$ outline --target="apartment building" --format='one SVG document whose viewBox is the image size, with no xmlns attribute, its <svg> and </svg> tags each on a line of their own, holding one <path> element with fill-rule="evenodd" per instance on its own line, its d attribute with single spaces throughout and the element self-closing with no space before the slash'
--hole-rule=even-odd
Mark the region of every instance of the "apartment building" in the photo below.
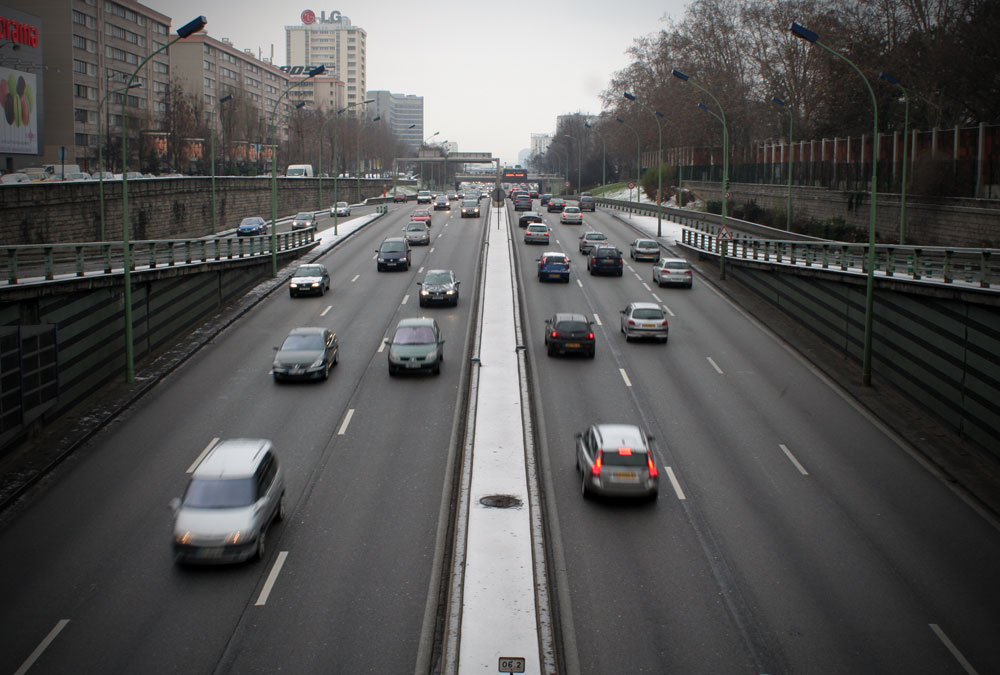
<svg viewBox="0 0 1000 675">
<path fill-rule="evenodd" d="M 387 121 L 390 128 L 396 137 L 405 143 L 411 152 L 415 152 L 419 148 L 424 137 L 424 106 L 423 97 L 410 94 L 398 94 L 383 90 L 367 91 L 366 100 L 374 100 L 368 107 L 368 113 L 371 117 L 378 116 Z"/>
<path fill-rule="evenodd" d="M 318 108 L 328 108 L 331 93 L 337 101 L 339 82 L 343 87 L 342 103 L 336 103 L 337 109 L 362 102 L 367 91 L 366 68 L 366 46 L 367 34 L 364 29 L 352 25 L 350 19 L 337 11 L 322 12 L 317 16 L 312 10 L 304 10 L 301 14 L 301 25 L 286 26 L 286 67 L 291 77 L 304 77 L 308 71 L 322 64 L 327 69 L 322 78 L 331 78 L 335 81 L 311 78 L 319 82 L 305 83 L 294 90 L 294 100 L 300 102 L 304 101 Z M 364 106 L 354 105 L 349 114 L 354 114 Z"/>
</svg>

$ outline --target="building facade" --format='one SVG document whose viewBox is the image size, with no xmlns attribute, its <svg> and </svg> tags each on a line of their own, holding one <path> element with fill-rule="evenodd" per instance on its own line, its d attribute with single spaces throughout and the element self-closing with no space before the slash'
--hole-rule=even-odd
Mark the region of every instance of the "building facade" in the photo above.
<svg viewBox="0 0 1000 675">
<path fill-rule="evenodd" d="M 20 45 L 10 65 L 25 68 L 38 82 L 38 152 L 31 158 L 14 156 L 4 161 L 14 168 L 65 161 L 90 171 L 96 170 L 98 133 L 107 140 L 121 126 L 123 98 L 127 117 L 147 127 L 161 112 L 170 77 L 169 56 L 164 53 L 152 58 L 127 92 L 115 92 L 124 88 L 130 75 L 143 59 L 170 40 L 170 17 L 131 0 L 6 0 L 10 9 L 38 16 L 38 46 Z M 1 60 L 0 67 L 6 67 L 7 61 Z"/>
<path fill-rule="evenodd" d="M 338 103 L 338 109 L 362 102 L 367 91 L 366 64 L 366 46 L 367 34 L 365 30 L 352 25 L 350 19 L 338 11 L 322 12 L 317 16 L 312 10 L 304 10 L 300 16 L 302 24 L 293 26 L 286 26 L 286 61 L 288 70 L 294 76 L 295 68 L 300 68 L 300 74 L 322 64 L 326 69 L 324 76 L 334 78 L 343 84 L 344 97 L 342 106 Z M 318 83 L 311 85 L 303 85 L 296 94 L 297 100 L 310 102 L 319 107 L 326 107 L 329 92 Z M 354 115 L 361 105 L 354 105 L 350 113 Z M 305 97 L 311 91 L 312 98 Z"/>
<path fill-rule="evenodd" d="M 419 148 L 424 137 L 423 97 L 414 95 L 398 94 L 383 90 L 367 91 L 366 99 L 374 102 L 367 108 L 371 116 L 381 116 L 382 120 L 387 120 L 394 135 L 405 144 L 410 152 L 414 153 Z"/>
</svg>

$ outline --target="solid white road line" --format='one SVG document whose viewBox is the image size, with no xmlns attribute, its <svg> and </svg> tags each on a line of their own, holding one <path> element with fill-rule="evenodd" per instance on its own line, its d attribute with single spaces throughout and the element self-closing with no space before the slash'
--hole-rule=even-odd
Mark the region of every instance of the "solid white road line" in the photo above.
<svg viewBox="0 0 1000 675">
<path fill-rule="evenodd" d="M 255 603 L 255 606 L 264 606 L 271 592 L 279 574 L 288 555 L 288 551 L 281 551 L 278 555 L 258 598 Z"/>
<path fill-rule="evenodd" d="M 349 424 L 352 418 L 355 409 L 349 409 L 346 414 L 344 420 L 337 433 L 337 435 L 344 435 Z"/>
<path fill-rule="evenodd" d="M 357 274 L 351 279 L 351 283 L 354 283 L 360 276 L 361 275 Z"/>
<path fill-rule="evenodd" d="M 61 619 L 23 663 L 14 675 L 24 675 L 32 666 L 45 650 L 69 622 L 69 619 Z"/>
<path fill-rule="evenodd" d="M 978 673 L 972 665 L 967 660 L 937 624 L 931 623 L 929 625 L 932 630 L 951 653 L 968 675 L 978 675 Z"/>
<path fill-rule="evenodd" d="M 405 294 L 401 302 L 401 305 L 405 305 L 407 303 L 409 296 L 409 294 Z"/>
<path fill-rule="evenodd" d="M 619 371 L 627 387 L 631 387 L 633 385 L 632 384 L 625 371 L 625 370 L 620 368 Z"/>
<path fill-rule="evenodd" d="M 185 472 L 189 474 L 195 470 L 204 457 L 215 445 L 221 439 L 214 437 L 198 456 Z"/>
<path fill-rule="evenodd" d="M 679 500 L 686 500 L 686 497 L 671 467 L 667 466 L 665 470 Z"/>
<path fill-rule="evenodd" d="M 332 305 L 329 306 L 328 306 L 321 312 L 320 316 L 326 316 L 331 309 L 332 309 Z"/>
<path fill-rule="evenodd" d="M 786 445 L 782 444 L 778 444 L 780 448 L 788 458 L 795 466 L 802 475 L 809 475 L 807 471 L 796 458 Z"/>
<path fill-rule="evenodd" d="M 708 361 L 712 366 L 719 374 L 723 374 L 722 370 L 711 357 L 706 357 Z"/>
<path fill-rule="evenodd" d="M 601 320 L 598 314 L 595 313 L 594 316 L 595 321 L 599 327 L 603 325 Z"/>
</svg>

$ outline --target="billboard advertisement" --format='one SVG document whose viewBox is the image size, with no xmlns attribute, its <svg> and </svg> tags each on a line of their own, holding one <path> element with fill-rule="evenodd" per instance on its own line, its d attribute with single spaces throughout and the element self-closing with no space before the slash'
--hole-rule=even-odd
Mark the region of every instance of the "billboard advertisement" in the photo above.
<svg viewBox="0 0 1000 675">
<path fill-rule="evenodd" d="M 0 106 L 4 110 L 0 116 L 0 153 L 38 154 L 38 113 L 36 104 L 37 86 L 36 75 L 26 72 L 0 67 Z"/>
</svg>

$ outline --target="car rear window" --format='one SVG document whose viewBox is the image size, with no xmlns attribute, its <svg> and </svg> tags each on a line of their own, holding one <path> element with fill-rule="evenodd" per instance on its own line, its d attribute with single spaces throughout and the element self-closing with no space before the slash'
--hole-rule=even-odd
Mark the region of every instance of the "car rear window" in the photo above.
<svg viewBox="0 0 1000 675">
<path fill-rule="evenodd" d="M 547 257 L 543 257 L 542 262 L 543 265 L 561 264 L 565 265 L 567 263 L 567 259 L 563 256 L 549 256 Z"/>
<path fill-rule="evenodd" d="M 663 268 L 672 269 L 679 269 L 683 270 L 689 267 L 686 262 L 667 262 L 663 264 Z"/>
<path fill-rule="evenodd" d="M 624 455 L 621 449 L 614 450 L 604 450 L 602 461 L 605 466 L 611 465 L 616 466 L 645 466 L 647 463 L 647 457 L 645 451 L 634 452 L 630 449 L 626 449 Z"/>
<path fill-rule="evenodd" d="M 663 313 L 661 310 L 652 308 L 641 308 L 633 311 L 632 318 L 643 319 L 663 319 Z"/>
<path fill-rule="evenodd" d="M 560 322 L 557 326 L 557 330 L 563 332 L 578 332 L 587 331 L 590 327 L 585 323 L 580 321 L 568 320 Z"/>
<path fill-rule="evenodd" d="M 201 508 L 230 508 L 248 506 L 253 504 L 255 495 L 254 482 L 251 477 L 236 479 L 192 479 L 185 494 L 183 504 L 188 507 Z"/>
<path fill-rule="evenodd" d="M 589 241 L 602 241 L 606 240 L 606 236 L 600 233 L 590 233 L 585 235 L 585 239 Z"/>
<path fill-rule="evenodd" d="M 398 328 L 393 338 L 393 343 L 402 345 L 415 344 L 429 344 L 435 342 L 433 330 L 430 326 L 407 326 Z"/>
<path fill-rule="evenodd" d="M 648 240 L 641 240 L 637 242 L 637 248 L 658 248 L 658 243 Z"/>
</svg>

